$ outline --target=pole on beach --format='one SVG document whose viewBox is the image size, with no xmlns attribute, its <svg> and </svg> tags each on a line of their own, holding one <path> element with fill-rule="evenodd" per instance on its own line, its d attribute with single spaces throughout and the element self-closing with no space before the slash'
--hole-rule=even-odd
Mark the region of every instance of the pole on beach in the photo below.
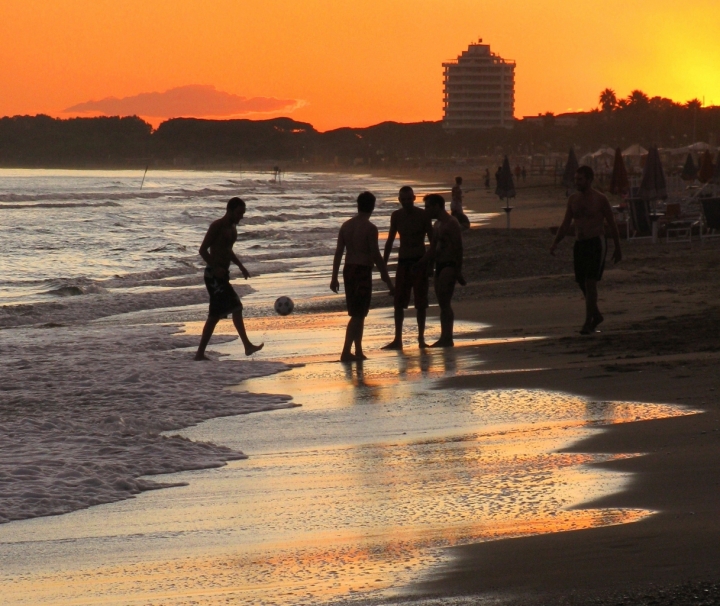
<svg viewBox="0 0 720 606">
<path fill-rule="evenodd" d="M 149 165 L 147 165 L 145 170 L 143 176 L 141 183 L 140 189 L 142 189 L 147 172 L 149 168 Z"/>
</svg>

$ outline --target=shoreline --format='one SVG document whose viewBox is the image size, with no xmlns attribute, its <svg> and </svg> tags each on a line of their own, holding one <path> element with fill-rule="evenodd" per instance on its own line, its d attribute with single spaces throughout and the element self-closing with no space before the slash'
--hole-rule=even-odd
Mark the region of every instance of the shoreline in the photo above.
<svg viewBox="0 0 720 606">
<path fill-rule="evenodd" d="M 601 400 L 659 402 L 701 409 L 703 414 L 607 426 L 604 432 L 574 445 L 569 452 L 644 453 L 599 466 L 635 475 L 625 490 L 580 507 L 629 507 L 657 511 L 642 522 L 482 543 L 448 549 L 453 562 L 410 587 L 410 595 L 432 598 L 452 596 L 494 597 L 516 604 L 613 603 L 619 594 L 650 600 L 677 599 L 681 605 L 700 586 L 720 598 L 720 522 L 720 464 L 716 462 L 720 439 L 719 379 L 716 370 L 720 357 L 720 309 L 716 304 L 719 285 L 705 273 L 718 256 L 714 242 L 681 246 L 621 241 L 626 260 L 616 268 L 609 266 L 600 287 L 600 301 L 606 317 L 601 333 L 583 338 L 577 332 L 583 316 L 582 297 L 572 279 L 568 243 L 558 252 L 562 259 L 549 258 L 546 249 L 552 237 L 547 229 L 503 230 L 484 227 L 468 233 L 468 287 L 460 290 L 455 310 L 457 318 L 488 322 L 487 337 L 545 336 L 545 340 L 487 346 L 484 369 L 505 371 L 480 377 L 457 377 L 443 381 L 443 388 L 535 388 L 562 391 Z M 520 245 L 527 251 L 520 260 L 507 260 Z M 546 209 L 541 208 L 530 221 L 546 221 Z M 544 265 L 524 272 L 523 263 Z M 511 372 L 524 368 L 543 368 L 535 372 Z"/>
</svg>

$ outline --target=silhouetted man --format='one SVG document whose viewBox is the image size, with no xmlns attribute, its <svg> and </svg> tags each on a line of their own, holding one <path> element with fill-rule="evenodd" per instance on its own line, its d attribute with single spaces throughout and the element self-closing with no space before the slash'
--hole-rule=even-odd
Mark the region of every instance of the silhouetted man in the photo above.
<svg viewBox="0 0 720 606">
<path fill-rule="evenodd" d="M 370 218 L 375 206 L 375 196 L 369 192 L 362 192 L 357 199 L 358 214 L 343 224 L 339 232 L 333 264 L 333 270 L 330 289 L 337 293 L 339 289 L 338 274 L 343 255 L 347 251 L 343 273 L 344 286 L 349 319 L 346 331 L 345 341 L 341 355 L 341 361 L 346 362 L 366 359 L 362 346 L 364 323 L 370 307 L 372 291 L 372 273 L 373 265 L 377 265 L 383 280 L 388 286 L 390 294 L 394 293 L 393 284 L 387 272 L 385 262 L 379 251 L 377 227 L 371 222 Z M 350 353 L 353 342 L 355 346 L 355 354 Z"/>
<path fill-rule="evenodd" d="M 424 261 L 435 261 L 435 275 L 434 286 L 437 299 L 440 307 L 441 333 L 440 339 L 430 347 L 450 347 L 454 346 L 453 334 L 454 314 L 451 303 L 456 283 L 466 284 L 462 271 L 463 253 L 462 230 L 458 221 L 445 211 L 445 199 L 440 194 L 429 194 L 424 197 L 425 210 L 431 219 L 435 219 L 431 244 Z"/>
<path fill-rule="evenodd" d="M 232 315 L 233 322 L 245 348 L 245 354 L 249 356 L 262 348 L 264 344 L 257 346 L 251 343 L 247 337 L 242 314 L 242 303 L 230 283 L 229 268 L 231 263 L 236 264 L 246 280 L 251 276 L 232 249 L 237 239 L 237 225 L 244 215 L 247 206 L 242 199 L 235 197 L 228 201 L 225 215 L 211 224 L 199 249 L 199 253 L 207 265 L 204 274 L 204 279 L 210 298 L 210 306 L 207 320 L 204 327 L 195 360 L 207 360 L 205 350 L 219 320 Z"/>
<path fill-rule="evenodd" d="M 565 216 L 549 252 L 553 255 L 557 246 L 570 228 L 571 222 L 575 222 L 576 240 L 574 247 L 574 266 L 575 278 L 585 297 L 586 307 L 586 318 L 580 334 L 592 334 L 604 319 L 599 310 L 598 303 L 597 283 L 602 278 L 607 250 L 607 239 L 605 233 L 605 222 L 609 227 L 614 243 L 613 263 L 618 263 L 622 258 L 619 235 L 611 207 L 606 196 L 590 187 L 595 176 L 593 170 L 587 166 L 582 166 L 576 171 L 575 184 L 578 191 L 569 197 Z"/>
<path fill-rule="evenodd" d="M 388 237 L 385 245 L 383 259 L 387 265 L 396 235 L 400 235 L 400 244 L 395 282 L 394 310 L 395 330 L 394 340 L 382 348 L 386 349 L 401 350 L 403 346 L 402 339 L 402 330 L 404 318 L 404 311 L 409 305 L 411 291 L 414 296 L 414 306 L 416 310 L 418 330 L 418 344 L 421 349 L 427 347 L 424 337 L 428 304 L 428 265 L 421 262 L 426 253 L 425 240 L 426 235 L 432 243 L 432 223 L 424 210 L 415 206 L 414 202 L 416 198 L 411 187 L 405 186 L 400 189 L 398 198 L 402 207 L 392 213 Z"/>
<path fill-rule="evenodd" d="M 466 229 L 470 227 L 470 221 L 463 211 L 463 196 L 462 185 L 463 179 L 459 176 L 455 178 L 455 184 L 451 191 L 451 201 L 450 208 L 452 216 L 455 217 L 462 227 Z"/>
</svg>

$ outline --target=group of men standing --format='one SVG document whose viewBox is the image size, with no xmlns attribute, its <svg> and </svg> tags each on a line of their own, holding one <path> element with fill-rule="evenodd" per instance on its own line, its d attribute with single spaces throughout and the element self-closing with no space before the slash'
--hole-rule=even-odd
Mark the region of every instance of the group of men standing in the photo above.
<svg viewBox="0 0 720 606">
<path fill-rule="evenodd" d="M 453 347 L 454 314 L 451 303 L 456 284 L 466 285 L 462 270 L 463 261 L 462 220 L 462 179 L 458 176 L 453 192 L 452 215 L 446 211 L 444 196 L 435 193 L 424 196 L 424 209 L 415 205 L 416 196 L 410 186 L 401 187 L 398 197 L 401 207 L 392 213 L 384 254 L 380 253 L 377 228 L 370 220 L 377 200 L 371 192 L 362 192 L 357 199 L 357 214 L 343 224 L 339 231 L 333 263 L 330 290 L 339 292 L 339 273 L 344 255 L 343 280 L 349 320 L 341 356 L 343 362 L 366 360 L 362 344 L 364 325 L 371 303 L 373 266 L 377 267 L 394 300 L 395 336 L 383 349 L 399 350 L 403 348 L 402 330 L 405 312 L 412 296 L 417 317 L 419 348 L 428 347 L 425 338 L 426 315 L 430 277 L 434 275 L 434 289 L 440 309 L 441 336 L 431 347 Z M 585 297 L 586 319 L 580 333 L 591 334 L 604 319 L 598 308 L 597 282 L 602 278 L 607 250 L 606 223 L 614 242 L 613 262 L 621 261 L 619 235 L 608 198 L 591 187 L 594 176 L 591 167 L 581 166 L 575 176 L 576 192 L 569 198 L 564 219 L 550 248 L 551 255 L 574 223 L 575 228 L 574 267 L 576 280 Z M 219 320 L 231 314 L 247 356 L 261 349 L 264 344 L 254 345 L 247 336 L 242 317 L 242 305 L 229 280 L 229 267 L 232 262 L 239 267 L 246 280 L 250 275 L 232 249 L 237 239 L 237 225 L 244 215 L 247 205 L 239 198 L 233 198 L 228 202 L 225 216 L 212 223 L 198 251 L 207 264 L 204 277 L 210 300 L 210 307 L 195 360 L 206 360 L 205 349 Z M 388 273 L 387 266 L 396 236 L 400 238 L 395 284 Z"/>
<path fill-rule="evenodd" d="M 401 350 L 403 346 L 402 333 L 404 314 L 412 296 L 417 316 L 419 348 L 428 347 L 425 340 L 426 311 L 428 307 L 429 278 L 433 273 L 436 297 L 440 308 L 441 338 L 429 347 L 452 347 L 454 315 L 451 304 L 455 283 L 466 284 L 462 274 L 463 247 L 460 223 L 445 210 L 445 199 L 440 194 L 430 194 L 424 197 L 424 209 L 415 205 L 416 198 L 412 187 L 405 186 L 400 189 L 398 199 L 402 207 L 392 213 L 384 254 L 380 254 L 377 228 L 370 220 L 377 199 L 371 192 L 363 192 L 357 199 L 357 215 L 343 224 L 339 232 L 330 287 L 334 292 L 339 292 L 339 272 L 344 254 L 343 280 L 349 319 L 340 361 L 348 362 L 365 359 L 362 344 L 364 325 L 371 303 L 373 265 L 377 267 L 394 300 L 395 338 L 383 348 Z M 395 239 L 399 234 L 400 240 L 396 275 L 394 284 L 386 269 Z"/>
</svg>

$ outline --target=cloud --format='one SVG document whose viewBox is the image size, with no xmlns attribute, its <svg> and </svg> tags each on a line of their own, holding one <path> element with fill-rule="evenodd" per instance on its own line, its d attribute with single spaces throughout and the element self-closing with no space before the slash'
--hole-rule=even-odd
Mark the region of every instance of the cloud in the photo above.
<svg viewBox="0 0 720 606">
<path fill-rule="evenodd" d="M 304 105 L 303 101 L 292 99 L 279 99 L 271 97 L 253 97 L 249 98 L 217 90 L 213 85 L 188 85 L 170 89 L 164 92 L 150 92 L 122 98 L 110 97 L 95 101 L 89 101 L 77 104 L 64 110 L 63 113 L 91 113 L 109 115 L 135 115 L 162 118 L 187 117 L 225 117 L 256 113 L 290 112 Z"/>
</svg>

